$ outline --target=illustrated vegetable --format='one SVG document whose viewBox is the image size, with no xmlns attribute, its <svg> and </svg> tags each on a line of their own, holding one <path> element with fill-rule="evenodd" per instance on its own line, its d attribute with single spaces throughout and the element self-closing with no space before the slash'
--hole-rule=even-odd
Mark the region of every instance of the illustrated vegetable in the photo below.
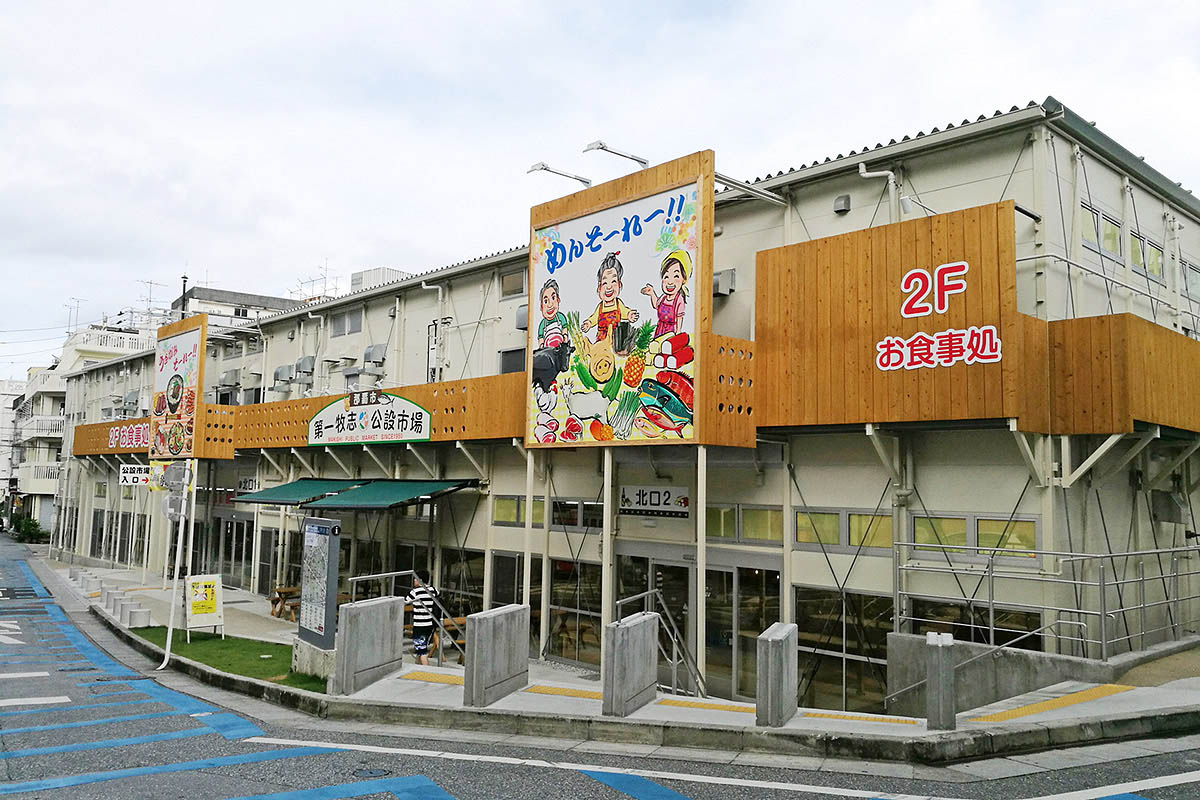
<svg viewBox="0 0 1200 800">
<path fill-rule="evenodd" d="M 615 438 L 623 440 L 628 439 L 640 406 L 637 391 L 623 391 L 617 400 L 617 408 L 610 419 Z"/>
<path fill-rule="evenodd" d="M 601 392 L 610 402 L 616 399 L 621 389 L 622 381 L 622 372 L 614 372 L 607 382 L 604 385 Z"/>
<path fill-rule="evenodd" d="M 589 427 L 589 430 L 593 438 L 599 441 L 608 441 L 614 439 L 614 431 L 613 427 L 607 424 L 602 423 L 597 419 L 593 419 Z"/>
<path fill-rule="evenodd" d="M 623 370 L 623 382 L 630 387 L 637 387 L 643 376 L 646 364 L 646 358 L 649 346 L 652 339 L 654 326 L 650 321 L 640 327 L 637 332 L 634 349 L 625 362 Z"/>
</svg>

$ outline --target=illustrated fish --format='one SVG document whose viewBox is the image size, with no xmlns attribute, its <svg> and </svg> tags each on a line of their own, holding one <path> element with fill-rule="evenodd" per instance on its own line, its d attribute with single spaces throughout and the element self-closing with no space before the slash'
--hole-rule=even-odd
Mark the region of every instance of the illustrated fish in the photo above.
<svg viewBox="0 0 1200 800">
<path fill-rule="evenodd" d="M 652 406 L 643 408 L 644 419 L 656 426 L 664 431 L 671 431 L 683 438 L 682 428 L 688 424 L 690 420 L 679 420 L 674 418 L 660 409 Z"/>
<path fill-rule="evenodd" d="M 647 378 L 642 381 L 639 387 L 639 399 L 644 411 L 655 408 L 674 421 L 679 422 L 681 426 L 692 421 L 693 413 L 690 405 L 680 398 L 678 394 L 666 385 L 656 380 Z"/>
</svg>

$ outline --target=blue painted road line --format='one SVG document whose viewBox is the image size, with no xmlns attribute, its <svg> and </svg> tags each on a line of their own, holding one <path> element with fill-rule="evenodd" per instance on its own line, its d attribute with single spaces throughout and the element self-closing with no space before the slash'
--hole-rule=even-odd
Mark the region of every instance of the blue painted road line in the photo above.
<svg viewBox="0 0 1200 800">
<path fill-rule="evenodd" d="M 202 728 L 159 734 L 75 743 L 67 745 L 0 752 L 0 759 L 7 759 L 50 754 L 104 749 L 188 738 L 210 734 L 215 732 L 207 728 Z"/>
<path fill-rule="evenodd" d="M 85 727 L 107 724 L 177 716 L 183 716 L 182 712 L 176 711 L 167 711 L 100 719 L 8 729 L 1 731 L 5 735 Z"/>
<path fill-rule="evenodd" d="M 581 773 L 601 783 L 638 800 L 687 800 L 687 797 L 640 776 L 621 773 L 585 770 Z"/>
<path fill-rule="evenodd" d="M 198 718 L 198 720 L 227 739 L 243 739 L 258 736 L 262 736 L 264 732 L 256 725 L 231 713 L 217 713 L 210 716 Z"/>
<path fill-rule="evenodd" d="M 270 794 L 233 798 L 229 800 L 341 800 L 379 793 L 389 793 L 400 800 L 455 800 L 455 798 L 425 776 L 409 776 L 398 778 L 388 778 L 303 790 L 294 790 Z"/>
<path fill-rule="evenodd" d="M 214 706 L 196 699 L 188 695 L 166 688 L 149 679 L 127 681 L 127 685 L 133 688 L 139 689 L 149 696 L 160 702 L 167 704 L 179 710 L 189 714 L 216 712 L 221 710 Z"/>
<path fill-rule="evenodd" d="M 50 594 L 34 574 L 25 561 L 21 560 L 15 562 L 38 598 L 45 598 L 50 597 Z"/>
<path fill-rule="evenodd" d="M 99 688 L 124 687 L 128 688 L 131 684 L 125 681 L 90 680 L 75 684 L 80 687 L 94 687 Z"/>
<path fill-rule="evenodd" d="M 90 697 L 104 697 L 125 695 L 138 694 L 146 694 L 140 690 L 132 689 L 128 690 L 124 690 L 91 694 Z"/>
<path fill-rule="evenodd" d="M 1106 796 L 1102 798 L 1098 798 L 1098 800 L 1149 800 L 1143 796 L 1134 794 L 1125 793 L 1123 794 Z"/>
<path fill-rule="evenodd" d="M 84 774 L 10 784 L 0 784 L 0 795 L 16 794 L 25 792 L 48 791 L 132 777 L 199 770 L 256 763 L 337 752 L 326 748 L 311 748 L 304 747 L 282 750 L 274 750 L 242 755 L 211 758 L 179 763 Z"/>
<path fill-rule="evenodd" d="M 103 708 L 158 703 L 163 701 L 155 700 L 131 700 L 129 701 L 116 701 L 103 703 L 76 705 L 68 707 L 72 711 L 96 708 Z M 61 712 L 65 708 L 60 707 L 56 708 L 42 708 L 14 711 L 0 712 L 0 718 L 33 714 Z"/>
<path fill-rule="evenodd" d="M 46 612 L 60 624 L 58 628 L 69 642 L 78 649 L 80 653 L 99 669 L 110 675 L 118 677 L 133 677 L 137 674 L 121 665 L 100 650 L 73 626 L 62 610 L 54 605 L 46 605 Z"/>
</svg>

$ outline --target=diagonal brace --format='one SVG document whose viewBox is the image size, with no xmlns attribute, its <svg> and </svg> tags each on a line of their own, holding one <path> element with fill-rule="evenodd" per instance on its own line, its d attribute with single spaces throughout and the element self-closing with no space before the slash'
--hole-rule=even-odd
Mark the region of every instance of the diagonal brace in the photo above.
<svg viewBox="0 0 1200 800">
<path fill-rule="evenodd" d="M 1039 488 L 1045 488 L 1049 483 L 1049 476 L 1031 447 L 1026 434 L 1017 429 L 1017 421 L 1014 417 L 1008 420 L 1009 429 L 1013 436 L 1019 452 L 1033 480 Z"/>
<path fill-rule="evenodd" d="M 314 478 L 318 477 L 316 472 L 313 467 L 296 448 L 289 448 L 292 454 L 309 473 Z"/>
<path fill-rule="evenodd" d="M 1171 475 L 1185 463 L 1200 447 L 1200 438 L 1190 444 L 1177 456 L 1162 469 L 1158 475 L 1148 481 L 1145 488 L 1148 490 L 1160 489 L 1170 479 Z"/>
<path fill-rule="evenodd" d="M 1073 484 L 1090 471 L 1093 466 L 1119 442 L 1123 439 L 1125 434 L 1115 433 L 1109 436 L 1091 455 L 1072 472 L 1061 480 L 1063 488 L 1070 488 Z"/>
<path fill-rule="evenodd" d="M 1149 430 L 1139 436 L 1137 440 L 1130 448 L 1116 463 L 1099 477 L 1093 480 L 1093 485 L 1102 483 L 1117 474 L 1146 448 L 1149 444 L 1160 436 L 1160 427 L 1154 424 Z"/>
<path fill-rule="evenodd" d="M 352 472 L 332 448 L 326 446 L 325 451 L 337 464 L 346 475 L 347 477 L 353 479 L 355 477 Z"/>
<path fill-rule="evenodd" d="M 881 433 L 876 425 L 868 422 L 865 427 L 866 435 L 874 448 L 880 460 L 892 479 L 894 484 L 898 486 L 902 483 L 900 469 L 900 448 L 899 437 L 894 435 Z"/>
</svg>

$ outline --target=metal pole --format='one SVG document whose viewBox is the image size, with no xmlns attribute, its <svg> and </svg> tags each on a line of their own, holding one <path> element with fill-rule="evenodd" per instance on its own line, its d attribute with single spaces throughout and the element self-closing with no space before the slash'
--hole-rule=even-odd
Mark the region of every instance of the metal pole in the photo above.
<svg viewBox="0 0 1200 800">
<path fill-rule="evenodd" d="M 551 529 L 553 500 L 551 494 L 551 475 L 552 465 L 550 450 L 545 450 L 543 457 L 544 486 L 543 493 L 543 537 L 541 587 L 539 638 L 539 658 L 544 659 L 549 647 L 551 622 L 550 615 L 552 586 Z"/>
<path fill-rule="evenodd" d="M 694 635 L 696 668 L 702 681 L 707 679 L 705 640 L 704 632 L 706 628 L 707 534 L 706 522 L 708 494 L 707 446 L 702 444 L 697 446 L 697 496 L 693 510 L 696 533 L 696 564 L 694 625 L 696 631 Z M 685 630 L 681 635 L 685 638 L 689 633 Z M 735 640 L 734 646 L 735 654 L 737 645 Z M 737 627 L 733 629 L 736 635 Z"/>
<path fill-rule="evenodd" d="M 1108 661 L 1107 616 L 1107 604 L 1106 593 L 1107 585 L 1105 564 L 1101 561 L 1098 566 L 1098 581 L 1099 603 L 1099 630 L 1101 661 Z"/>
<path fill-rule="evenodd" d="M 179 581 L 180 577 L 184 527 L 187 517 L 186 513 L 181 513 L 177 528 L 175 562 L 173 587 L 168 599 L 169 606 L 168 621 L 164 658 L 161 664 L 157 667 L 156 671 L 164 669 L 168 664 L 171 653 L 172 637 L 179 591 Z M 194 475 L 188 475 L 189 480 L 194 480 Z M 187 487 L 186 481 L 184 487 L 185 491 Z"/>
<path fill-rule="evenodd" d="M 1172 555 L 1172 582 L 1171 582 L 1174 599 L 1171 604 L 1171 608 L 1173 612 L 1173 618 L 1172 626 L 1175 639 L 1182 639 L 1182 622 L 1180 614 L 1181 610 L 1180 590 L 1179 559 L 1177 555 Z"/>
<path fill-rule="evenodd" d="M 1140 649 L 1145 649 L 1146 615 L 1146 602 L 1144 561 L 1140 559 L 1137 563 L 1138 594 L 1140 625 L 1140 633 L 1139 637 L 1140 645 Z"/>
<path fill-rule="evenodd" d="M 989 556 L 987 571 L 988 587 L 989 640 L 989 645 L 995 646 L 995 586 L 994 555 Z"/>
<path fill-rule="evenodd" d="M 615 596 L 614 586 L 615 578 L 615 568 L 613 526 L 613 494 L 614 472 L 613 451 L 611 447 L 604 447 L 603 452 L 603 517 L 600 546 L 601 566 L 601 664 L 603 673 L 610 654 L 606 652 L 604 629 L 613 621 Z"/>
<path fill-rule="evenodd" d="M 531 561 L 532 557 L 533 518 L 534 453 L 526 448 L 525 452 L 526 462 L 526 483 L 524 517 L 525 529 L 523 563 L 523 604 L 531 605 L 532 577 Z"/>
</svg>

